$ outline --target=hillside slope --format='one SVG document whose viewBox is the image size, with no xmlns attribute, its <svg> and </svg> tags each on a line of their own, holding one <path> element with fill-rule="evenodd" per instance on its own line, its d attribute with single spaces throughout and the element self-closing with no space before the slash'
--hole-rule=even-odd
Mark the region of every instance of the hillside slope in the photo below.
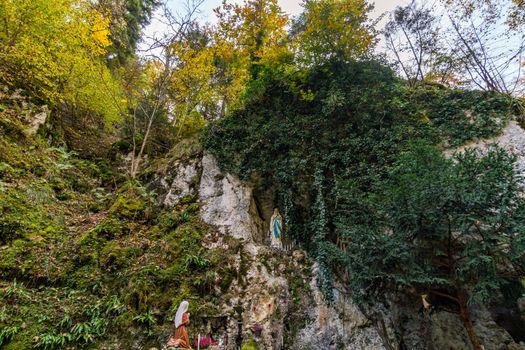
<svg viewBox="0 0 525 350">
<path fill-rule="evenodd" d="M 324 219 L 317 214 L 324 209 L 330 219 L 333 174 L 355 177 L 365 187 L 397 153 L 406 150 L 414 139 L 445 140 L 443 147 L 457 147 L 469 141 L 510 133 L 525 140 L 523 130 L 513 121 L 513 107 L 504 96 L 474 92 L 449 91 L 438 87 L 425 87 L 416 93 L 399 89 L 397 80 L 366 80 L 368 72 L 358 71 L 342 77 L 343 85 L 302 86 L 302 90 L 269 78 L 266 90 L 233 117 L 211 125 L 204 135 L 204 147 L 195 139 L 182 140 L 172 150 L 154 159 L 146 160 L 138 181 L 124 177 L 128 157 L 115 148 L 98 156 L 82 157 L 58 144 L 60 137 L 45 108 L 19 92 L 3 92 L 0 114 L 0 341 L 1 349 L 56 348 L 138 349 L 161 348 L 172 330 L 174 314 L 181 300 L 189 300 L 191 316 L 190 337 L 209 335 L 228 344 L 224 348 L 295 349 L 471 349 L 466 331 L 451 304 L 435 299 L 437 308 L 430 314 L 422 313 L 419 291 L 383 292 L 377 300 L 361 303 L 349 287 L 353 275 L 346 269 L 334 269 L 327 293 L 326 266 L 315 250 L 314 237 Z M 478 305 L 472 311 L 475 330 L 486 349 L 520 349 L 522 315 L 516 305 L 516 293 L 508 304 Z M 289 240 L 285 251 L 269 248 L 267 231 L 272 210 L 276 205 L 284 209 Z M 325 210 L 318 201 L 319 187 L 327 196 Z M 324 179 L 319 180 L 319 166 L 326 170 Z M 378 123 L 372 117 L 377 112 L 383 117 Z M 501 142 L 509 151 L 514 142 Z M 333 237 L 328 230 L 325 237 L 328 243 Z M 381 102 L 372 106 L 367 99 Z M 344 102 L 350 95 L 358 99 Z M 463 124 L 465 115 L 471 118 Z"/>
</svg>

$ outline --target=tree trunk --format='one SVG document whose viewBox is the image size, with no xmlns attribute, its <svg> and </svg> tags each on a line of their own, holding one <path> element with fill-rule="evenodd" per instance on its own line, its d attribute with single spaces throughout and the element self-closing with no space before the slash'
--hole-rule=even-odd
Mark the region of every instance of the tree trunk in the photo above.
<svg viewBox="0 0 525 350">
<path fill-rule="evenodd" d="M 468 306 L 468 299 L 466 291 L 460 289 L 457 293 L 459 306 L 460 310 L 460 316 L 463 323 L 467 332 L 469 339 L 472 345 L 475 350 L 484 350 L 474 330 Z"/>
<path fill-rule="evenodd" d="M 132 179 L 134 179 L 138 173 L 141 160 L 145 149 L 146 143 L 147 142 L 152 128 L 152 124 L 156 114 L 158 103 L 149 117 L 149 120 L 147 126 L 146 132 L 143 139 L 140 150 L 137 156 L 135 158 L 134 152 L 133 155 L 130 175 Z M 135 149 L 132 151 L 135 152 Z"/>
</svg>

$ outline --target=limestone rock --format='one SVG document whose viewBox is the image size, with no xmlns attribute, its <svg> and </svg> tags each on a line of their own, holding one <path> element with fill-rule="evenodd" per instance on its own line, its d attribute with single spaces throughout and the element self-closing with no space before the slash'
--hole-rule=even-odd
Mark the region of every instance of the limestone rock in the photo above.
<svg viewBox="0 0 525 350">
<path fill-rule="evenodd" d="M 369 307 L 368 313 L 373 314 L 376 324 L 380 325 L 381 336 L 390 349 L 433 350 L 447 349 L 462 350 L 473 350 L 464 326 L 457 313 L 447 311 L 439 308 L 430 313 L 422 311 L 417 296 L 385 295 L 385 300 Z M 525 349 L 520 345 L 515 343 L 507 331 L 495 323 L 487 309 L 482 305 L 474 305 L 470 308 L 475 332 L 483 346 L 485 350 L 518 350 Z"/>
<path fill-rule="evenodd" d="M 236 276 L 226 290 L 222 292 L 220 305 L 216 305 L 223 315 L 227 315 L 226 332 L 228 341 L 227 350 L 235 350 L 239 336 L 245 341 L 254 340 L 260 349 L 273 350 L 290 349 L 295 350 L 306 349 L 333 350 L 337 349 L 356 350 L 408 349 L 418 350 L 439 349 L 471 350 L 470 344 L 463 325 L 457 314 L 441 310 L 428 314 L 420 312 L 420 301 L 418 296 L 404 296 L 384 295 L 384 301 L 364 308 L 358 307 L 341 286 L 336 286 L 339 291 L 337 300 L 330 305 L 326 305 L 316 284 L 316 266 L 310 267 L 311 260 L 304 251 L 296 250 L 287 253 L 275 250 L 263 244 L 268 223 L 263 220 L 273 205 L 271 201 L 272 195 L 259 194 L 256 201 L 251 187 L 232 175 L 221 171 L 214 157 L 204 151 L 203 155 L 183 160 L 173 160 L 167 164 L 162 174 L 155 179 L 155 187 L 163 204 L 168 206 L 175 205 L 183 198 L 189 196 L 198 196 L 202 220 L 216 229 L 208 235 L 206 249 L 220 248 L 233 253 L 229 260 L 229 268 Z M 525 350 L 523 346 L 516 344 L 507 332 L 494 322 L 489 312 L 482 307 L 477 307 L 473 315 L 474 327 L 486 350 Z M 491 143 L 496 143 L 517 155 L 520 169 L 525 170 L 525 133 L 516 122 L 511 122 L 497 138 L 469 145 L 486 151 Z M 255 328 L 261 330 L 260 335 L 256 335 Z"/>
<path fill-rule="evenodd" d="M 235 349 L 235 341 L 240 329 L 243 339 L 254 339 L 261 349 L 283 349 L 287 327 L 298 327 L 285 322 L 291 312 L 297 312 L 301 322 L 312 320 L 293 340 L 288 339 L 287 348 L 300 349 L 308 348 L 317 349 L 384 349 L 379 334 L 372 323 L 349 298 L 341 298 L 336 305 L 328 307 L 323 303 L 321 293 L 316 286 L 315 271 L 311 271 L 306 253 L 298 250 L 288 253 L 280 252 L 261 244 L 264 240 L 264 222 L 260 215 L 250 186 L 241 182 L 236 176 L 222 172 L 213 156 L 205 153 L 199 162 L 174 163 L 167 172 L 167 175 L 157 180 L 157 185 L 167 192 L 163 200 L 164 205 L 175 205 L 182 197 L 198 194 L 200 206 L 200 215 L 203 221 L 216 228 L 223 237 L 213 243 L 208 248 L 226 246 L 225 237 L 230 236 L 243 242 L 242 246 L 231 267 L 240 272 L 239 278 L 235 279 L 222 298 L 224 302 L 219 307 L 224 313 L 230 315 L 227 326 L 227 332 L 229 341 L 228 348 Z M 292 311 L 289 275 L 290 267 L 296 275 L 305 270 L 303 278 L 309 280 L 307 284 L 313 295 L 313 300 L 303 300 L 299 310 Z M 255 336 L 254 327 L 262 329 L 260 336 Z"/>
<path fill-rule="evenodd" d="M 284 324 L 283 320 L 287 310 L 287 305 L 283 302 L 288 299 L 288 289 L 287 280 L 282 276 L 277 276 L 273 273 L 269 273 L 264 267 L 254 261 L 251 265 L 246 274 L 246 283 L 241 303 L 244 311 L 242 315 L 242 319 L 245 330 L 243 338 L 248 339 L 254 337 L 252 330 L 256 325 L 260 326 L 262 330 L 258 343 L 265 349 L 281 349 L 284 330 Z"/>
<path fill-rule="evenodd" d="M 340 292 L 336 301 L 330 306 L 326 305 L 322 298 L 322 294 L 317 285 L 315 275 L 318 267 L 314 266 L 314 276 L 309 283 L 314 295 L 314 302 L 307 311 L 313 321 L 306 326 L 299 334 L 296 339 L 293 349 L 303 349 L 307 348 L 323 350 L 333 350 L 337 349 L 354 350 L 379 350 L 386 349 L 379 333 L 375 326 L 361 311 L 355 304 L 350 296 L 344 295 Z"/>
<path fill-rule="evenodd" d="M 486 350 L 505 350 L 510 349 L 521 350 L 525 350 L 525 346 L 517 344 L 514 341 L 507 331 L 498 325 L 493 319 L 490 313 L 484 305 L 477 305 L 472 308 L 472 312 L 474 321 L 474 329 L 485 349 Z"/>
<path fill-rule="evenodd" d="M 47 120 L 49 111 L 48 112 L 48 108 L 45 104 L 42 108 L 41 112 L 38 113 L 31 117 L 30 122 L 29 120 L 30 127 L 26 130 L 26 134 L 29 136 L 35 136 L 38 131 L 41 125 L 45 124 L 46 120 Z"/>
<path fill-rule="evenodd" d="M 252 195 L 252 189 L 248 186 L 244 184 L 236 177 L 232 175 L 222 173 L 214 157 L 208 154 L 204 154 L 202 161 L 202 174 L 199 189 L 199 199 L 201 203 L 201 208 L 200 215 L 204 222 L 214 226 L 223 234 L 228 234 L 236 238 L 243 239 L 248 242 L 256 241 L 260 241 L 262 234 L 262 222 L 256 214 L 256 207 Z"/>
<path fill-rule="evenodd" d="M 468 148 L 475 148 L 483 153 L 487 151 L 491 145 L 497 145 L 517 157 L 517 163 L 516 161 L 517 171 L 522 174 L 525 174 L 525 130 L 515 121 L 510 121 L 498 136 L 492 138 L 473 141 L 459 148 L 448 150 L 445 154 L 450 155 L 457 151 L 461 152 Z"/>
<path fill-rule="evenodd" d="M 196 195 L 196 187 L 198 184 L 198 173 L 197 160 L 193 160 L 186 164 L 182 163 L 176 163 L 174 166 L 174 171 L 175 176 L 171 184 L 167 193 L 163 200 L 163 204 L 166 206 L 171 206 L 177 204 L 182 198 Z"/>
</svg>

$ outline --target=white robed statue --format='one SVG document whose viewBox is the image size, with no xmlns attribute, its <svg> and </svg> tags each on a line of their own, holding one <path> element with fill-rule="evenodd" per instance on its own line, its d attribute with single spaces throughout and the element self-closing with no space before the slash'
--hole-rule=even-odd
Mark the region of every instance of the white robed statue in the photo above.
<svg viewBox="0 0 525 350">
<path fill-rule="evenodd" d="M 270 223 L 270 236 L 271 246 L 277 248 L 282 249 L 283 229 L 283 221 L 282 217 L 279 212 L 278 208 L 274 208 L 274 212 L 271 218 Z"/>
</svg>

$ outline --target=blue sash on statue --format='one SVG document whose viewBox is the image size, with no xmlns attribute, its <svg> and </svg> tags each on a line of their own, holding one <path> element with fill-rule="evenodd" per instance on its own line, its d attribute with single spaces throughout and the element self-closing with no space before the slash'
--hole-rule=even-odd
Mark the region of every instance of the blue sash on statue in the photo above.
<svg viewBox="0 0 525 350">
<path fill-rule="evenodd" d="M 280 239 L 279 238 L 281 234 L 281 227 L 279 222 L 276 218 L 274 221 L 273 229 L 274 235 L 276 239 Z"/>
</svg>

